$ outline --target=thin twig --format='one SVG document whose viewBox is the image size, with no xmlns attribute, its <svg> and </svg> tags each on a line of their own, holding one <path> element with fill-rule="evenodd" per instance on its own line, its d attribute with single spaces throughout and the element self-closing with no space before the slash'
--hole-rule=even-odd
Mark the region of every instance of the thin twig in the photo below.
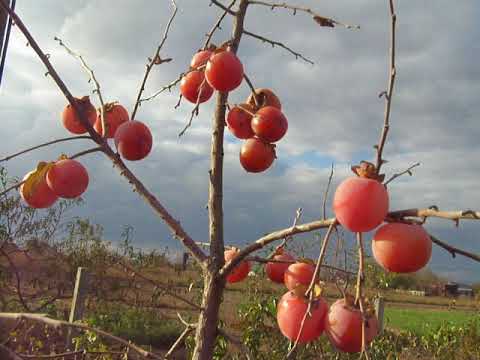
<svg viewBox="0 0 480 360">
<path fill-rule="evenodd" d="M 181 334 L 172 345 L 165 355 L 163 359 L 169 359 L 177 348 L 184 343 L 185 338 L 194 330 L 194 327 L 190 326 L 186 326 L 185 330 L 181 333 Z"/>
<path fill-rule="evenodd" d="M 180 137 L 184 135 L 188 128 L 191 126 L 193 119 L 194 116 L 198 116 L 200 107 L 200 103 L 201 96 L 206 86 L 209 86 L 206 81 L 206 78 L 204 78 L 200 86 L 199 85 L 199 90 L 194 108 L 192 110 L 190 115 L 189 120 L 185 126 L 181 131 L 178 136 Z"/>
<path fill-rule="evenodd" d="M 214 33 L 217 29 L 221 29 L 220 25 L 223 20 L 228 13 L 229 15 L 229 12 L 236 2 L 238 0 L 232 0 L 232 1 L 224 11 L 217 21 L 213 27 L 207 35 L 206 34 L 207 38 L 204 44 L 203 48 L 205 51 L 208 47 Z"/>
<path fill-rule="evenodd" d="M 452 256 L 454 259 L 458 253 L 459 254 L 469 258 L 478 262 L 480 262 L 480 255 L 479 255 L 472 253 L 466 251 L 452 246 L 440 240 L 436 237 L 430 234 L 431 235 L 429 235 L 432 240 L 432 242 L 448 251 Z"/>
<path fill-rule="evenodd" d="M 313 66 L 314 62 L 313 61 L 308 59 L 301 54 L 291 49 L 291 48 L 280 42 L 272 40 L 257 34 L 244 30 L 244 34 L 262 41 L 262 42 L 266 42 L 272 45 L 272 47 L 278 46 L 286 50 L 295 56 L 296 59 L 300 58 L 301 59 L 308 63 L 312 64 Z"/>
<path fill-rule="evenodd" d="M 282 8 L 292 10 L 294 16 L 298 12 L 303 12 L 312 15 L 315 20 L 324 26 L 333 27 L 336 25 L 342 26 L 348 29 L 360 29 L 360 26 L 356 25 L 351 25 L 345 24 L 331 18 L 325 17 L 315 12 L 308 8 L 289 5 L 286 3 L 272 3 L 264 1 L 253 0 L 249 0 L 249 4 L 254 5 L 262 5 L 268 7 L 273 10 L 277 8 Z"/>
<path fill-rule="evenodd" d="M 30 152 L 34 150 L 54 144 L 67 141 L 74 140 L 87 139 L 91 140 L 93 139 L 89 136 L 81 135 L 83 136 L 76 136 L 59 139 L 54 140 L 41 144 L 29 148 L 18 152 L 7 156 L 1 159 L 0 158 L 0 162 L 8 161 L 9 160 L 23 154 Z"/>
<path fill-rule="evenodd" d="M 283 239 L 283 240 L 275 249 L 271 254 L 266 257 L 269 259 L 273 259 L 273 258 L 277 253 L 278 250 L 284 248 L 287 244 L 287 242 L 293 239 L 293 236 L 288 236 Z M 302 208 L 298 208 L 296 211 L 295 217 L 293 222 L 292 227 L 296 227 L 296 226 L 298 223 L 302 214 Z"/>
<path fill-rule="evenodd" d="M 234 16 L 238 15 L 236 14 L 238 13 L 230 9 L 216 0 L 210 0 L 210 3 L 213 4 L 227 12 L 229 14 Z"/>
<path fill-rule="evenodd" d="M 73 51 L 59 38 L 55 37 L 54 39 L 59 42 L 60 46 L 64 47 L 69 54 L 75 57 L 80 61 L 82 66 L 89 76 L 90 79 L 89 82 L 92 81 L 95 87 L 94 91 L 97 95 L 100 103 L 100 110 L 102 129 L 102 137 L 106 137 L 108 130 L 108 125 L 105 121 L 105 106 L 99 82 L 98 82 L 92 69 L 88 65 L 84 59 L 83 56 Z"/>
<path fill-rule="evenodd" d="M 385 187 L 387 185 L 395 179 L 403 175 L 408 174 L 411 176 L 414 174 L 411 171 L 412 169 L 421 165 L 419 162 L 417 162 L 409 167 L 409 168 L 399 173 L 397 173 L 393 174 L 387 181 L 384 182 Z"/>
<path fill-rule="evenodd" d="M 17 189 L 18 188 L 27 181 L 25 180 L 21 180 L 23 181 L 18 182 L 2 191 L 1 193 L 0 191 L 0 196 L 2 196 L 13 190 Z"/>
<path fill-rule="evenodd" d="M 97 152 L 101 152 L 103 151 L 103 147 L 99 146 L 101 147 L 96 147 L 82 151 L 70 156 L 69 159 L 73 159 L 92 153 Z"/>
<path fill-rule="evenodd" d="M 363 290 L 364 268 L 364 247 L 362 233 L 358 231 L 357 235 L 358 251 L 358 261 L 359 259 L 356 289 L 355 304 L 359 305 L 361 313 L 362 319 L 362 332 L 361 336 L 362 340 L 361 354 L 364 354 L 368 360 L 368 353 L 366 347 L 366 322 L 367 320 L 363 303 Z"/>
<path fill-rule="evenodd" d="M 244 73 L 244 78 L 251 90 L 251 93 L 253 97 L 256 107 L 257 107 L 260 105 L 258 97 L 258 94 L 257 94 L 252 82 L 251 81 L 248 76 Z"/>
<path fill-rule="evenodd" d="M 390 116 L 393 93 L 396 75 L 395 55 L 396 37 L 395 31 L 396 27 L 396 17 L 393 0 L 390 0 L 390 14 L 391 18 L 390 35 L 390 53 L 389 76 L 387 91 L 382 93 L 385 97 L 385 108 L 384 123 L 379 142 L 375 147 L 377 151 L 376 160 L 376 171 L 377 175 L 380 174 L 381 167 L 385 161 L 382 157 L 390 125 Z"/>
<path fill-rule="evenodd" d="M 161 41 L 155 52 L 154 56 L 150 59 L 148 65 L 147 63 L 145 74 L 140 87 L 135 104 L 133 111 L 132 110 L 131 120 L 134 120 L 138 109 L 141 103 L 141 97 L 143 92 L 145 88 L 146 83 L 153 66 L 161 64 L 167 62 L 171 61 L 171 59 L 160 59 L 160 52 L 168 36 L 169 31 L 172 23 L 177 13 L 178 9 L 175 0 L 170 0 L 174 9 L 170 18 L 168 22 Z"/>
<path fill-rule="evenodd" d="M 325 221 L 326 217 L 326 205 L 328 197 L 329 191 L 332 181 L 334 173 L 334 164 L 332 163 L 329 177 L 327 185 L 325 189 L 323 200 L 323 204 L 322 208 L 323 212 L 323 218 Z"/>
</svg>

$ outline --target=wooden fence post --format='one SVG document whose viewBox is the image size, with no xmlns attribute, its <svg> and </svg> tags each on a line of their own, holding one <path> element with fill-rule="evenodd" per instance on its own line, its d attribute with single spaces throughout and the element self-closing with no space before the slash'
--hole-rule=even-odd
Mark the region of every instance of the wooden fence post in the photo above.
<svg viewBox="0 0 480 360">
<path fill-rule="evenodd" d="M 79 267 L 77 270 L 77 274 L 69 318 L 69 322 L 73 323 L 74 322 L 83 318 L 85 307 L 85 301 L 88 294 L 90 278 L 90 274 L 88 272 L 86 268 Z M 67 344 L 73 351 L 72 336 L 72 329 L 69 329 L 67 336 Z"/>
<path fill-rule="evenodd" d="M 384 328 L 384 308 L 385 304 L 384 302 L 384 298 L 380 296 L 375 301 L 375 312 L 377 317 L 378 323 L 378 328 L 379 334 L 383 334 Z"/>
</svg>

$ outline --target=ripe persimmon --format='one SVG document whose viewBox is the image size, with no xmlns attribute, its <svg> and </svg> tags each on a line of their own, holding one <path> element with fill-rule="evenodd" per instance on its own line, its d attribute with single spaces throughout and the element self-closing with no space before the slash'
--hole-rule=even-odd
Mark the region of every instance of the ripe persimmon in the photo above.
<svg viewBox="0 0 480 360">
<path fill-rule="evenodd" d="M 46 178 L 48 186 L 57 196 L 64 198 L 75 198 L 79 196 L 87 189 L 89 181 L 88 173 L 85 167 L 78 161 L 70 159 L 63 159 L 56 162 L 53 166 L 47 173 Z"/>
<path fill-rule="evenodd" d="M 87 132 L 86 128 L 82 124 L 74 108 L 69 103 L 64 109 L 62 115 L 62 121 L 65 128 L 69 131 L 74 134 L 82 134 Z M 75 101 L 78 106 L 83 112 L 90 124 L 93 126 L 96 120 L 97 114 L 94 106 L 92 105 L 88 96 L 85 96 L 81 98 L 75 98 Z"/>
<path fill-rule="evenodd" d="M 152 146 L 152 136 L 150 130 L 146 125 L 139 121 L 134 120 L 125 122 L 118 127 L 114 137 L 116 146 L 118 151 L 122 157 L 128 160 L 134 161 L 143 159 L 150 153 Z"/>
<path fill-rule="evenodd" d="M 226 278 L 228 283 L 235 283 L 244 280 L 247 276 L 250 270 L 251 266 L 249 261 L 241 261 L 230 273 Z M 237 256 L 239 252 L 239 250 L 235 248 L 229 249 L 224 252 L 225 262 L 227 262 L 231 260 Z"/>
<path fill-rule="evenodd" d="M 129 115 L 127 110 L 122 105 L 114 103 L 110 103 L 105 105 L 104 112 L 105 123 L 107 124 L 107 138 L 113 138 L 118 127 L 123 123 L 129 120 Z M 103 131 L 100 112 L 99 112 L 94 127 L 95 131 L 101 135 L 102 135 Z"/>
</svg>

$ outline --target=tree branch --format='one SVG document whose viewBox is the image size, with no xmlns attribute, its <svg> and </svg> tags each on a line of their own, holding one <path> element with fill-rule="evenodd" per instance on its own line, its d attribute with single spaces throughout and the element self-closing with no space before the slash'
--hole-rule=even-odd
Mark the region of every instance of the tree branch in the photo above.
<svg viewBox="0 0 480 360">
<path fill-rule="evenodd" d="M 284 44 L 280 42 L 272 40 L 257 34 L 244 30 L 244 34 L 262 41 L 262 42 L 266 42 L 272 45 L 272 47 L 278 46 L 283 48 L 295 56 L 296 59 L 300 58 L 306 62 L 312 64 L 313 66 L 314 62 L 308 59 L 301 54 L 295 51 L 288 47 Z"/>
<path fill-rule="evenodd" d="M 479 255 L 472 253 L 466 251 L 452 246 L 440 240 L 434 236 L 430 234 L 429 233 L 430 239 L 431 237 L 432 242 L 448 251 L 452 256 L 454 259 L 458 253 L 459 254 L 474 260 L 478 262 L 480 262 L 480 255 Z"/>
<path fill-rule="evenodd" d="M 131 116 L 131 120 L 134 120 L 138 109 L 141 103 L 141 97 L 143 92 L 145 88 L 146 83 L 150 73 L 154 65 L 158 65 L 167 62 L 171 61 L 171 59 L 160 59 L 160 52 L 168 36 L 169 31 L 172 23 L 177 13 L 178 9 L 175 0 L 170 0 L 174 9 L 170 18 L 168 22 L 162 39 L 153 57 L 149 61 L 146 67 L 146 71 L 139 90 L 134 108 Z"/>
<path fill-rule="evenodd" d="M 211 4 L 213 4 L 222 9 L 229 14 L 235 16 L 237 16 L 237 12 L 234 11 L 230 9 L 216 0 L 211 0 L 210 3 Z"/>
<path fill-rule="evenodd" d="M 55 37 L 54 39 L 59 42 L 60 46 L 64 47 L 68 53 L 76 58 L 80 61 L 82 66 L 89 76 L 89 81 L 93 82 L 95 87 L 94 91 L 97 95 L 100 103 L 100 110 L 102 129 L 102 137 L 106 137 L 108 130 L 108 124 L 106 124 L 104 115 L 105 109 L 105 105 L 101 91 L 100 85 L 94 74 L 93 70 L 90 68 L 81 55 L 73 51 L 59 38 Z"/>
<path fill-rule="evenodd" d="M 382 157 L 384 147 L 387 137 L 390 125 L 390 117 L 392 98 L 396 76 L 395 55 L 396 36 L 395 32 L 396 24 L 396 17 L 393 0 L 390 0 L 390 13 L 391 17 L 390 36 L 390 59 L 389 74 L 388 87 L 387 91 L 382 93 L 386 98 L 385 107 L 384 123 L 379 142 L 375 147 L 377 149 L 376 164 L 376 171 L 377 175 L 380 174 L 381 167 L 385 161 Z"/>
<path fill-rule="evenodd" d="M 214 33 L 217 29 L 221 29 L 220 25 L 223 20 L 228 13 L 229 15 L 229 12 L 237 0 L 232 0 L 232 1 L 219 18 L 216 23 L 208 34 L 206 35 L 207 37 L 203 47 L 204 50 L 207 49 L 210 42 Z"/>
<path fill-rule="evenodd" d="M 393 175 L 386 181 L 384 183 L 385 186 L 397 178 L 403 175 L 408 174 L 411 176 L 414 174 L 411 171 L 412 169 L 421 165 L 419 162 L 417 162 L 405 170 L 399 173 L 396 173 Z"/>
<path fill-rule="evenodd" d="M 260 5 L 265 6 L 271 8 L 271 10 L 275 10 L 277 8 L 282 8 L 292 10 L 294 16 L 298 12 L 303 12 L 312 15 L 314 20 L 322 26 L 330 27 L 334 27 L 336 25 L 342 26 L 348 29 L 360 29 L 360 26 L 356 25 L 351 25 L 345 24 L 331 18 L 324 17 L 308 8 L 288 5 L 287 3 L 272 3 L 265 1 L 249 0 L 249 4 L 254 5 Z"/>
<path fill-rule="evenodd" d="M 0 158 L 0 162 L 8 161 L 9 160 L 23 154 L 30 152 L 34 150 L 54 144 L 67 141 L 74 140 L 87 139 L 91 140 L 93 139 L 89 136 L 82 135 L 84 136 L 76 136 L 58 139 L 54 140 L 41 144 L 29 148 L 18 152 L 7 156 L 1 159 Z"/>
</svg>

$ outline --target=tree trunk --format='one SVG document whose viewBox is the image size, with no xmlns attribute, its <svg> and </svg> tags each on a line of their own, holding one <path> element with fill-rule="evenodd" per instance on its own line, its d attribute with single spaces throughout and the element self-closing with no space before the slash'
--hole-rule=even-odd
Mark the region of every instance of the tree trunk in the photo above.
<svg viewBox="0 0 480 360">
<path fill-rule="evenodd" d="M 224 264 L 223 210 L 223 148 L 226 104 L 228 100 L 228 93 L 218 93 L 216 103 L 215 113 L 213 121 L 211 152 L 211 161 L 208 208 L 209 214 L 210 248 L 210 256 L 207 267 L 204 273 L 204 288 L 202 302 L 202 309 L 198 320 L 195 338 L 195 346 L 193 356 L 193 360 L 208 360 L 212 359 L 218 327 L 219 313 L 226 281 L 217 277 L 218 273 Z M 244 18 L 248 5 L 248 0 L 240 0 L 239 8 L 235 19 L 231 47 L 231 51 L 236 53 L 242 35 Z"/>
</svg>

